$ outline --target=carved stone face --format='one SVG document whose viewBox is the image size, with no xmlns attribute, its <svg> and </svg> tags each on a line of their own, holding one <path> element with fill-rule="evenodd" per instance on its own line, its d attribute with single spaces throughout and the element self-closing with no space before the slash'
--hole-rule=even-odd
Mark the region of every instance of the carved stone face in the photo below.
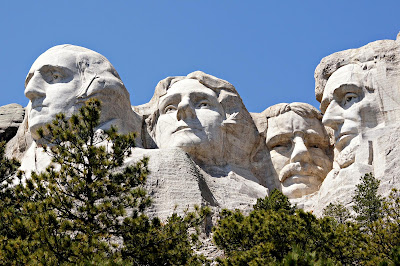
<svg viewBox="0 0 400 266">
<path fill-rule="evenodd" d="M 216 93 L 203 85 L 198 81 L 194 79 L 186 79 L 177 82 L 171 86 L 167 93 L 160 98 L 158 106 L 159 113 L 159 117 L 157 121 L 155 138 L 159 148 L 180 147 L 194 157 L 202 160 L 207 157 L 215 159 L 221 154 L 223 142 L 223 133 L 221 125 L 224 119 L 224 113 L 222 105 L 218 101 Z"/>
<path fill-rule="evenodd" d="M 304 118 L 292 111 L 290 111 L 275 117 L 269 118 L 266 140 L 273 166 L 281 184 L 282 192 L 290 198 L 297 198 L 317 191 L 322 182 L 332 167 L 332 164 L 327 154 L 329 142 L 326 132 L 321 122 L 315 118 Z"/>
<path fill-rule="evenodd" d="M 76 106 L 77 102 L 76 96 L 78 91 L 81 86 L 81 81 L 76 64 L 76 57 L 71 51 L 64 51 L 60 52 L 60 50 L 52 51 L 50 50 L 42 55 L 35 61 L 30 70 L 26 82 L 25 96 L 29 98 L 32 104 L 32 108 L 29 113 L 28 122 L 31 133 L 35 138 L 37 129 L 51 122 L 55 117 L 55 115 L 61 112 L 71 114 L 80 108 Z"/>
<path fill-rule="evenodd" d="M 353 148 L 356 146 L 359 134 L 368 128 L 372 128 L 378 125 L 379 106 L 379 102 L 376 96 L 377 92 L 372 89 L 367 90 L 366 85 L 368 79 L 367 72 L 357 65 L 348 65 L 339 69 L 329 78 L 325 87 L 321 104 L 321 109 L 324 114 L 322 121 L 324 125 L 331 127 L 334 131 L 335 143 L 334 142 L 335 154 L 335 161 L 339 162 L 341 168 L 346 167 L 354 161 L 354 156 L 349 156 L 349 153 L 354 153 Z M 340 157 L 349 157 L 347 160 L 341 160 Z"/>
</svg>

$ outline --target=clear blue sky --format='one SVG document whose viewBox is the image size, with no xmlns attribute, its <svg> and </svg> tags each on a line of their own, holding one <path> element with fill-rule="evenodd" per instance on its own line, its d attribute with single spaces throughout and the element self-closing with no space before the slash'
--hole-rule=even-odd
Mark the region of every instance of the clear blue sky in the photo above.
<svg viewBox="0 0 400 266">
<path fill-rule="evenodd" d="M 107 57 L 116 68 L 130 93 L 132 106 L 142 104 L 150 99 L 158 81 L 168 76 L 185 75 L 198 69 L 231 82 L 238 90 L 249 111 L 259 112 L 276 103 L 300 101 L 319 106 L 314 95 L 314 70 L 321 59 L 334 52 L 358 47 L 379 39 L 394 39 L 400 30 L 400 1 L 288 1 L 180 0 L 102 1 L 69 0 L 59 1 L 9 1 L 1 2 L 0 13 L 0 70 L 1 92 L 0 105 L 16 102 L 24 106 L 29 102 L 24 95 L 24 80 L 32 63 L 42 52 L 55 45 L 67 43 L 83 46 L 96 51 Z"/>
</svg>

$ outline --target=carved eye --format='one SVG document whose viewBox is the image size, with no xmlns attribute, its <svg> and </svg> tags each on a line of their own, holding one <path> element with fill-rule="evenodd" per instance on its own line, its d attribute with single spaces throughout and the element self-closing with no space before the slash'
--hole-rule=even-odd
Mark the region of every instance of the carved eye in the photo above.
<svg viewBox="0 0 400 266">
<path fill-rule="evenodd" d="M 200 108 L 209 108 L 210 107 L 209 103 L 205 102 L 201 102 L 198 106 Z"/>
<path fill-rule="evenodd" d="M 168 106 L 164 109 L 164 113 L 170 113 L 175 111 L 176 109 L 174 106 L 170 105 Z"/>
<path fill-rule="evenodd" d="M 279 152 L 284 152 L 291 149 L 292 145 L 291 141 L 282 141 L 280 142 L 275 144 L 269 147 L 271 151 L 272 150 L 275 150 Z"/>
<path fill-rule="evenodd" d="M 354 93 L 346 93 L 345 97 L 344 98 L 344 106 L 349 106 L 356 102 L 358 99 L 358 95 Z"/>
<path fill-rule="evenodd" d="M 55 80 L 57 80 L 61 77 L 59 75 L 55 74 L 54 73 L 52 77 L 54 81 Z"/>
</svg>

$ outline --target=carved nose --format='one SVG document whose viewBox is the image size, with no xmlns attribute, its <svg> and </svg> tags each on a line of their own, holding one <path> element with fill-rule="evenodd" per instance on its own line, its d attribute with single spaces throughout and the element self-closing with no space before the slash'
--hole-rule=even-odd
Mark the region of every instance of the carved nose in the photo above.
<svg viewBox="0 0 400 266">
<path fill-rule="evenodd" d="M 342 108 L 335 102 L 337 101 L 332 101 L 329 105 L 325 112 L 323 116 L 322 123 L 326 126 L 331 127 L 333 130 L 337 131 L 338 129 L 340 124 L 343 124 L 344 120 L 342 113 Z"/>
<path fill-rule="evenodd" d="M 195 116 L 194 110 L 191 105 L 190 103 L 190 99 L 188 98 L 183 98 L 179 104 L 178 103 L 177 112 L 177 120 L 183 120 L 189 118 L 191 118 Z"/>
<path fill-rule="evenodd" d="M 26 97 L 32 101 L 37 98 L 45 96 L 45 92 L 43 88 L 41 88 L 41 86 L 42 84 L 38 81 L 43 80 L 39 72 L 36 71 L 33 75 L 32 77 L 27 84 L 24 92 Z"/>
<path fill-rule="evenodd" d="M 294 147 L 291 155 L 290 162 L 292 163 L 297 162 L 301 162 L 306 163 L 311 162 L 311 157 L 309 153 L 309 151 L 304 142 L 303 138 L 299 136 L 297 136 L 293 139 L 294 145 L 293 143 Z"/>
</svg>

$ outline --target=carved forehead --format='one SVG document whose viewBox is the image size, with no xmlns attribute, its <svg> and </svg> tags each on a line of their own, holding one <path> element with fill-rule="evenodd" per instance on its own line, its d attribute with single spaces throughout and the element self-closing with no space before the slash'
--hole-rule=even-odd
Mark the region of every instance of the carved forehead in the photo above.
<svg viewBox="0 0 400 266">
<path fill-rule="evenodd" d="M 303 117 L 296 113 L 292 111 L 290 111 L 279 116 L 268 119 L 268 126 L 266 134 L 266 141 L 267 145 L 279 143 L 285 143 L 289 140 L 292 139 L 295 133 L 299 132 L 303 133 L 303 138 L 306 140 L 310 140 L 315 141 L 323 145 L 328 146 L 329 144 L 329 139 L 325 129 L 320 120 L 316 118 Z"/>
<path fill-rule="evenodd" d="M 39 69 L 41 66 L 46 65 L 64 66 L 68 66 L 71 68 L 76 68 L 76 53 L 66 50 L 67 51 L 55 50 L 49 50 L 39 56 L 32 65 L 30 70 L 29 73 L 31 73 Z"/>
<path fill-rule="evenodd" d="M 193 79 L 185 79 L 174 83 L 167 91 L 164 95 L 160 97 L 160 103 L 164 101 L 168 98 L 175 96 L 173 95 L 192 94 L 200 94 L 217 99 L 217 94 L 211 89 L 207 87 L 202 84 L 197 80 Z"/>
<path fill-rule="evenodd" d="M 302 132 L 306 134 L 315 134 L 319 135 L 323 138 L 327 137 L 326 132 L 320 120 L 316 118 L 307 117 L 303 117 L 293 111 L 289 111 L 276 117 L 268 118 L 268 126 L 266 134 L 267 138 L 267 142 L 272 138 L 279 135 L 297 132 Z"/>
<path fill-rule="evenodd" d="M 338 89 L 347 85 L 355 86 L 360 88 L 365 87 L 366 78 L 368 72 L 359 65 L 355 64 L 350 64 L 340 68 L 331 75 L 327 82 L 324 90 L 322 99 L 320 107 L 321 111 L 324 112 L 333 98 Z"/>
<path fill-rule="evenodd" d="M 29 78 L 32 73 L 40 68 L 45 65 L 66 67 L 73 71 L 78 69 L 79 67 L 84 68 L 79 64 L 88 64 L 85 67 L 96 69 L 96 72 L 100 73 L 105 72 L 110 72 L 114 76 L 120 79 L 118 74 L 107 58 L 96 52 L 92 50 L 83 47 L 72 45 L 59 45 L 49 49 L 42 54 L 36 59 L 31 68 L 28 74 L 27 78 L 25 82 L 29 82 L 28 78 Z"/>
</svg>

